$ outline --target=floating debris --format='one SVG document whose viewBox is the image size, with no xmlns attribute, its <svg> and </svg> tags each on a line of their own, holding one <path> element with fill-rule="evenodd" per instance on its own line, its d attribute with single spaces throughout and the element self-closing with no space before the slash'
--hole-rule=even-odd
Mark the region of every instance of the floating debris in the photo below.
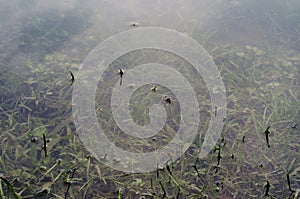
<svg viewBox="0 0 300 199">
<path fill-rule="evenodd" d="M 130 26 L 136 27 L 140 25 L 139 24 L 138 22 L 131 22 Z"/>
<path fill-rule="evenodd" d="M 164 98 L 165 102 L 167 102 L 169 104 L 171 104 L 171 98 L 166 96 L 165 95 L 165 100 Z"/>
<path fill-rule="evenodd" d="M 157 90 L 157 86 L 155 86 L 151 88 L 151 91 L 156 92 Z"/>
<path fill-rule="evenodd" d="M 66 191 L 64 199 L 65 198 L 66 199 L 68 195 L 68 194 L 71 184 L 70 180 L 73 178 L 76 171 L 77 170 L 79 169 L 76 167 L 72 169 L 70 169 L 66 172 L 71 175 L 69 179 L 67 179 L 68 186 Z"/>
<path fill-rule="evenodd" d="M 71 72 L 73 71 L 69 71 L 69 72 L 71 76 L 71 85 L 75 82 L 75 78 L 73 73 Z"/>
<path fill-rule="evenodd" d="M 43 135 L 43 142 L 44 140 L 43 147 L 45 155 L 46 158 L 47 156 L 47 142 L 44 132 Z"/>
<path fill-rule="evenodd" d="M 124 71 L 120 68 L 119 68 L 120 82 L 120 87 L 122 84 L 122 78 L 124 74 Z"/>
<path fill-rule="evenodd" d="M 245 134 L 242 138 L 242 142 L 245 143 Z"/>
<path fill-rule="evenodd" d="M 270 149 L 269 139 L 270 130 L 269 132 L 269 130 L 270 126 L 269 125 L 265 131 L 264 131 L 266 138 L 267 145 Z"/>
<path fill-rule="evenodd" d="M 119 74 L 122 79 L 124 72 L 123 70 L 119 68 Z"/>
<path fill-rule="evenodd" d="M 34 137 L 31 138 L 31 142 L 34 143 L 36 143 L 38 140 L 38 138 L 34 136 Z"/>
<path fill-rule="evenodd" d="M 266 188 L 265 196 L 269 196 L 269 194 L 270 184 L 268 180 L 266 181 L 265 190 Z"/>
</svg>

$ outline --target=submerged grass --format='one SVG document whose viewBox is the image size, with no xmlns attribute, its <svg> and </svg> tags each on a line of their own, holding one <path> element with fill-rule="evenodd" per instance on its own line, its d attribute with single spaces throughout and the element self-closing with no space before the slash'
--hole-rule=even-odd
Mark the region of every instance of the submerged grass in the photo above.
<svg viewBox="0 0 300 199">
<path fill-rule="evenodd" d="M 264 60 L 259 56 L 254 56 L 245 48 L 244 52 L 237 51 L 229 46 L 215 50 L 212 54 L 223 55 L 214 59 L 219 66 L 226 85 L 228 101 L 228 108 L 225 128 L 215 150 L 201 160 L 196 157 L 199 152 L 198 141 L 196 141 L 181 158 L 170 165 L 166 164 L 157 171 L 144 174 L 126 174 L 115 171 L 96 161 L 94 157 L 90 156 L 76 135 L 70 109 L 70 88 L 67 71 L 57 76 L 56 85 L 48 78 L 36 77 L 35 82 L 43 82 L 38 85 L 33 83 L 23 92 L 18 91 L 18 84 L 14 83 L 14 76 L 2 75 L 2 81 L 11 81 L 10 88 L 1 97 L 1 116 L 2 120 L 0 141 L 1 145 L 1 173 L 7 177 L 1 182 L 1 194 L 7 196 L 12 195 L 24 198 L 41 196 L 52 198 L 135 198 L 139 197 L 162 198 L 254 198 L 268 196 L 280 198 L 294 196 L 298 193 L 300 160 L 298 127 L 299 99 L 299 87 L 298 83 L 299 73 L 299 62 L 282 66 L 286 59 L 282 57 L 275 60 Z M 106 121 L 106 130 L 113 133 L 111 139 L 115 141 L 118 136 L 123 136 L 123 140 L 118 141 L 119 146 L 126 148 L 130 145 L 138 152 L 145 150 L 145 146 L 149 146 L 150 151 L 154 141 L 160 146 L 173 136 L 179 120 L 174 120 L 166 126 L 164 130 L 153 139 L 141 141 L 130 137 L 125 137 L 117 130 L 105 103 L 97 109 Z M 155 100 L 162 101 L 166 93 L 176 100 L 175 96 L 163 87 L 157 86 L 155 93 L 151 90 L 155 85 L 150 85 L 143 88 L 133 96 L 133 103 L 138 102 L 133 108 L 132 113 L 138 124 L 144 124 L 148 122 L 147 109 Z M 175 103 L 165 103 L 167 112 L 176 116 L 178 110 Z M 100 95 L 100 102 L 105 102 L 109 94 L 104 96 Z M 270 147 L 266 145 L 266 130 L 268 136 Z M 48 155 L 42 155 L 46 148 Z M 74 172 L 69 172 L 75 168 L 79 168 Z M 201 128 L 205 129 L 206 121 Z M 114 79 L 118 80 L 118 73 Z M 32 142 L 34 136 L 36 141 Z"/>
<path fill-rule="evenodd" d="M 210 51 L 221 73 L 226 87 L 228 106 L 224 129 L 215 149 L 206 157 L 201 160 L 197 157 L 210 116 L 216 114 L 210 110 L 209 94 L 202 79 L 197 76 L 190 65 L 172 54 L 161 51 L 143 50 L 129 54 L 116 60 L 110 69 L 106 71 L 107 76 L 100 80 L 96 96 L 96 108 L 99 121 L 110 140 L 114 141 L 118 147 L 135 152 L 153 151 L 169 142 L 175 134 L 180 122 L 180 108 L 174 94 L 165 87 L 158 85 L 145 85 L 135 92 L 131 100 L 130 113 L 137 124 L 143 125 L 149 123 L 148 108 L 155 103 L 162 103 L 168 114 L 168 120 L 162 131 L 153 137 L 143 140 L 128 136 L 121 131 L 113 119 L 110 107 L 110 99 L 113 86 L 124 76 L 129 68 L 122 68 L 122 75 L 118 72 L 121 62 L 136 65 L 155 60 L 168 65 L 172 65 L 186 77 L 191 80 L 191 84 L 198 94 L 198 99 L 201 103 L 201 122 L 199 126 L 199 136 L 182 157 L 172 163 L 158 166 L 157 171 L 143 174 L 126 174 L 112 169 L 97 161 L 84 147 L 76 133 L 71 114 L 71 96 L 70 73 L 73 83 L 75 79 L 72 71 L 77 71 L 81 60 L 75 60 L 71 57 L 82 57 L 79 51 L 47 53 L 39 64 L 27 59 L 28 74 L 18 75 L 8 69 L 0 73 L 1 90 L 0 107 L 0 171 L 1 175 L 0 186 L 0 197 L 29 198 L 39 197 L 50 198 L 261 198 L 266 196 L 280 198 L 295 198 L 299 195 L 300 177 L 300 139 L 299 135 L 300 93 L 300 55 L 294 52 L 276 53 L 270 49 L 264 50 L 254 46 L 245 46 L 241 50 L 225 44 Z M 165 96 L 170 99 L 170 103 L 165 101 Z M 148 54 L 152 56 L 149 61 Z"/>
</svg>

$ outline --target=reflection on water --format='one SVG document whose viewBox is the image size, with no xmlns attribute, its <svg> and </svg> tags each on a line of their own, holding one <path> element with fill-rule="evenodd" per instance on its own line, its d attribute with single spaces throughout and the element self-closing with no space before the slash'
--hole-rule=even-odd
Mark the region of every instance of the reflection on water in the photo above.
<svg viewBox="0 0 300 199">
<path fill-rule="evenodd" d="M 200 1 L 195 0 L 179 1 L 164 0 L 142 1 L 131 0 L 121 1 L 58 1 L 18 0 L 14 1 L 0 0 L 0 190 L 0 196 L 16 196 L 60 198 L 66 194 L 69 198 L 138 198 L 142 196 L 153 198 L 238 198 L 260 198 L 265 195 L 279 198 L 288 197 L 296 198 L 299 194 L 300 186 L 299 116 L 300 112 L 299 94 L 300 64 L 300 17 L 299 12 L 300 4 L 299 0 L 254 0 L 240 1 L 236 0 Z M 213 58 L 221 73 L 226 88 L 228 105 L 224 129 L 214 151 L 202 159 L 196 159 L 203 139 L 200 133 L 192 146 L 181 159 L 153 173 L 129 175 L 113 170 L 95 160 L 84 147 L 80 141 L 73 123 L 71 101 L 72 89 L 70 71 L 75 74 L 85 57 L 98 43 L 115 34 L 125 30 L 150 26 L 165 27 L 185 33 L 203 45 Z M 105 119 L 103 124 L 111 140 L 120 135 L 125 139 L 115 144 L 124 149 L 129 148 L 136 152 L 147 150 L 139 139 L 135 146 L 127 142 L 111 117 L 109 107 L 96 107 L 98 116 Z M 147 85 L 135 93 L 136 105 L 130 109 L 134 119 L 140 124 L 149 122 L 147 107 L 159 99 L 149 98 L 146 92 L 155 85 Z M 96 100 L 108 105 L 111 88 L 107 89 L 105 85 L 113 85 L 120 77 L 111 70 L 104 79 L 105 83 L 99 83 Z M 168 134 L 160 133 L 146 142 L 155 144 L 148 148 L 153 150 L 168 141 L 176 129 L 176 123 L 180 118 L 175 118 L 163 128 Z M 200 129 L 204 131 L 208 126 L 211 109 L 207 91 L 201 92 L 197 99 L 202 102 L 200 109 L 201 117 Z M 120 65 L 138 60 L 134 64 L 144 61 L 143 51 L 125 55 L 114 61 L 116 72 Z M 165 63 L 184 66 L 176 57 L 170 57 Z M 172 103 L 168 110 L 175 116 L 180 108 Z M 46 142 L 48 155 L 44 158 L 44 145 L 43 134 L 50 139 Z M 193 87 L 203 89 L 203 82 L 192 82 Z M 270 126 L 268 137 L 270 144 L 270 149 L 267 145 L 265 131 Z M 169 89 L 158 87 L 158 93 Z M 131 22 L 137 22 L 139 26 L 131 26 Z M 154 53 L 148 60 L 156 60 Z M 193 73 L 187 74 L 192 79 Z M 138 103 L 144 97 L 143 103 Z"/>
</svg>

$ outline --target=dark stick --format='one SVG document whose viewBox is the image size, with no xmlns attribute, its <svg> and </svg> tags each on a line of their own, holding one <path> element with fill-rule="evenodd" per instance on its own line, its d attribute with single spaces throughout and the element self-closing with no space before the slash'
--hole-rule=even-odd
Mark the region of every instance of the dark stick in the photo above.
<svg viewBox="0 0 300 199">
<path fill-rule="evenodd" d="M 269 192 L 270 184 L 268 180 L 267 179 L 267 184 L 265 185 L 266 189 L 265 196 L 269 196 Z"/>
<path fill-rule="evenodd" d="M 65 195 L 65 197 L 63 198 L 67 199 L 67 197 L 71 184 L 71 182 L 69 182 L 68 185 Z M 78 169 L 76 168 L 74 168 L 72 172 L 70 180 L 71 179 L 72 179 L 76 170 Z"/>
<path fill-rule="evenodd" d="M 167 195 L 166 191 L 161 181 L 159 181 L 159 183 L 162 189 L 163 193 L 163 198 Z"/>
<path fill-rule="evenodd" d="M 265 133 L 267 145 L 270 149 L 269 138 L 269 136 L 268 138 L 270 131 L 269 130 L 270 126 L 268 126 L 264 133 Z"/>
<path fill-rule="evenodd" d="M 47 144 L 46 138 L 44 132 L 43 134 L 43 140 L 44 144 L 43 145 L 45 156 L 46 158 L 47 156 L 47 147 L 46 142 Z"/>
<path fill-rule="evenodd" d="M 290 178 L 289 174 L 285 175 L 287 176 L 288 187 L 291 192 L 295 191 L 291 188 Z"/>
<path fill-rule="evenodd" d="M 150 185 L 152 190 L 153 190 L 153 181 L 151 177 L 150 181 Z"/>
<path fill-rule="evenodd" d="M 119 68 L 120 82 L 120 87 L 122 84 L 122 78 L 124 74 L 123 70 Z"/>
<path fill-rule="evenodd" d="M 181 193 L 180 188 L 178 188 L 178 190 L 176 198 L 177 199 L 181 198 L 180 197 L 180 191 Z"/>
<path fill-rule="evenodd" d="M 221 154 L 221 147 L 219 146 L 218 150 L 218 154 L 217 158 L 218 158 L 217 166 L 219 166 L 220 162 L 221 157 L 222 159 Z"/>
<path fill-rule="evenodd" d="M 73 73 L 70 71 L 69 72 L 71 76 L 71 85 L 75 82 L 75 78 Z"/>
<path fill-rule="evenodd" d="M 201 179 L 201 177 L 196 165 L 191 166 L 193 167 L 196 172 L 199 179 Z"/>
<path fill-rule="evenodd" d="M 215 113 L 214 111 L 215 114 L 215 118 L 217 115 L 217 107 L 215 107 Z"/>
<path fill-rule="evenodd" d="M 170 165 L 166 165 L 167 170 L 170 174 L 171 176 L 172 174 L 172 172 L 169 166 Z"/>
</svg>

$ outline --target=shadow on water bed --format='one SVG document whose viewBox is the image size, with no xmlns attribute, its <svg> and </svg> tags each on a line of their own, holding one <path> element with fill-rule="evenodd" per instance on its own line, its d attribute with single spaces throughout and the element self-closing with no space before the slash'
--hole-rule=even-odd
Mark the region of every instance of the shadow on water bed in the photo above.
<svg viewBox="0 0 300 199">
<path fill-rule="evenodd" d="M 1 63 L 9 63 L 16 56 L 31 56 L 35 60 L 40 60 L 46 55 L 62 49 L 71 37 L 78 34 L 88 27 L 88 14 L 78 11 L 71 10 L 66 12 L 60 12 L 56 10 L 51 10 L 46 12 L 38 13 L 34 13 L 30 15 L 25 17 L 21 22 L 21 26 L 15 28 L 18 33 L 15 37 L 7 41 L 11 43 L 6 43 L 7 46 L 15 46 L 15 48 L 9 49 L 3 52 L 3 56 L 1 58 Z"/>
<path fill-rule="evenodd" d="M 86 17 L 85 14 L 81 14 L 74 11 L 70 11 L 66 13 L 59 14 L 54 9 L 52 12 L 42 13 L 36 16 L 31 16 L 24 22 L 25 26 L 20 30 L 21 34 L 19 39 L 20 41 L 19 50 L 24 53 L 34 54 L 38 53 L 41 57 L 46 54 L 54 52 L 55 50 L 59 50 L 68 40 L 71 36 L 79 33 L 87 27 Z"/>
</svg>

